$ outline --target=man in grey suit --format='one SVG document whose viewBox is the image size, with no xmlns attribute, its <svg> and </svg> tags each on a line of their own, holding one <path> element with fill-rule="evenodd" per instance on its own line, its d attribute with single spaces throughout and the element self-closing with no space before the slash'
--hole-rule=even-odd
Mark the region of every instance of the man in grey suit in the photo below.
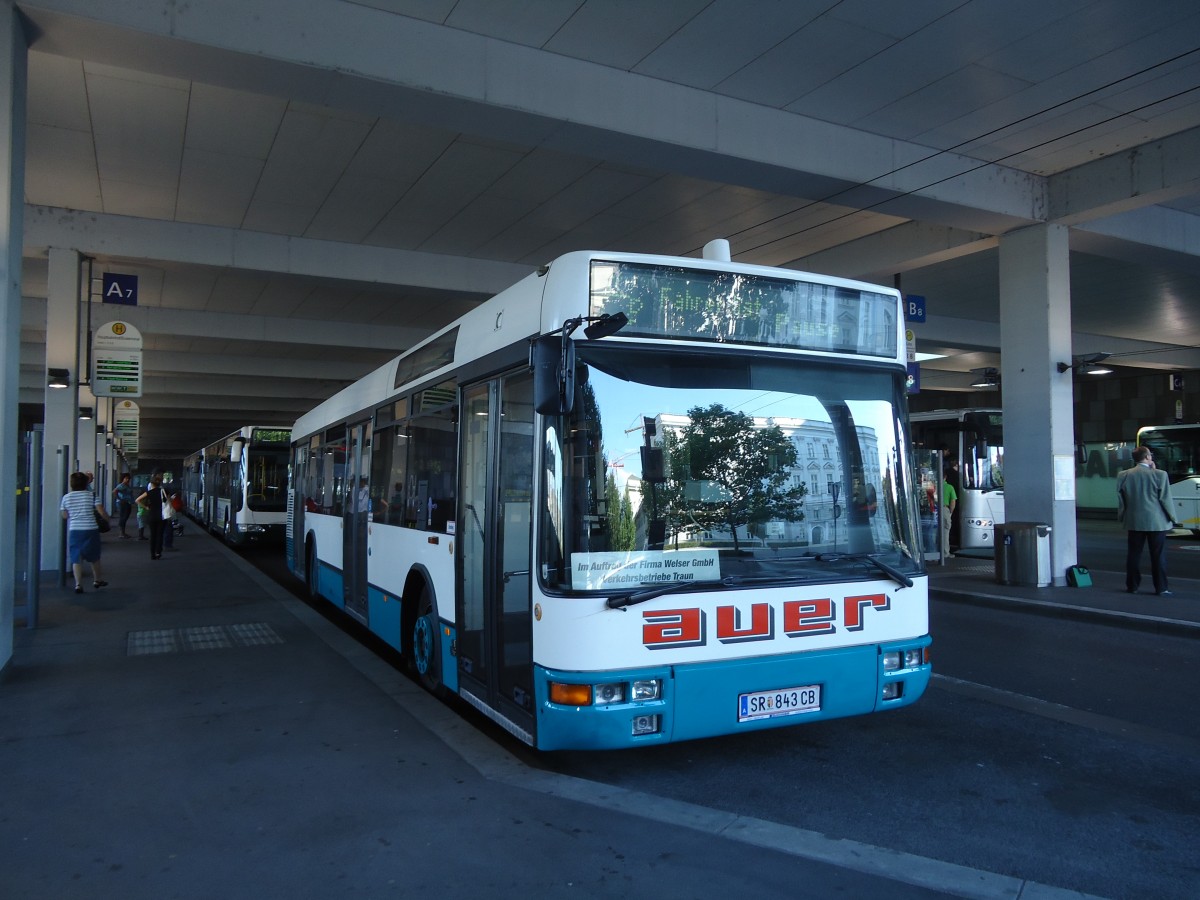
<svg viewBox="0 0 1200 900">
<path fill-rule="evenodd" d="M 1127 531 L 1126 586 L 1128 593 L 1136 593 L 1141 580 L 1140 562 L 1143 546 L 1149 544 L 1151 571 L 1155 592 L 1158 596 L 1169 596 L 1165 562 L 1165 540 L 1167 532 L 1174 527 L 1169 488 L 1169 480 L 1166 472 L 1155 469 L 1151 449 L 1140 445 L 1132 451 L 1133 467 L 1118 474 L 1117 483 L 1118 503 L 1117 516 Z"/>
</svg>

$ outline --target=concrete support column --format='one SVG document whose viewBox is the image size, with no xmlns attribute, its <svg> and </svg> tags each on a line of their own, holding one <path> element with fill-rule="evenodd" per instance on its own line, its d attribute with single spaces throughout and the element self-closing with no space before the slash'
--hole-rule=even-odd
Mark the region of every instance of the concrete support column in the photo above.
<svg viewBox="0 0 1200 900">
<path fill-rule="evenodd" d="M 27 42 L 13 0 L 0 0 L 0 249 L 0 343 L 0 487 L 0 595 L 0 670 L 4 669 L 12 657 L 15 593 L 13 573 L 16 569 L 16 513 L 17 457 L 22 450 L 18 427 L 20 364 L 21 286 L 23 231 L 27 66 Z"/>
<path fill-rule="evenodd" d="M 101 470 L 105 473 L 102 486 L 97 489 L 97 496 L 111 512 L 111 493 L 114 483 L 111 454 L 106 443 L 107 434 L 111 427 L 110 420 L 111 398 L 97 398 L 96 404 L 95 435 L 95 454 L 97 461 L 97 478 L 99 479 Z"/>
<path fill-rule="evenodd" d="M 70 387 L 64 390 L 47 388 L 45 396 L 45 459 L 42 484 L 45 499 L 42 524 L 42 572 L 56 572 L 63 549 L 62 524 L 58 503 L 67 486 L 61 483 L 59 447 L 67 446 L 68 471 L 74 471 L 80 453 L 78 437 L 79 382 L 81 377 L 79 369 L 80 254 L 73 250 L 50 248 L 47 285 L 46 368 L 64 368 L 70 371 Z M 89 436 L 85 446 L 89 456 L 94 443 Z"/>
<path fill-rule="evenodd" d="M 1056 370 L 1057 361 L 1071 361 L 1071 326 L 1068 227 L 1059 225 L 1039 225 L 1019 230 L 1001 238 L 999 248 L 1000 318 L 1005 456 L 1005 514 L 1008 522 L 1041 522 L 1051 525 L 1051 575 L 1054 586 L 1066 585 L 1066 569 L 1077 562 L 1072 378 Z"/>
<path fill-rule="evenodd" d="M 86 328 L 81 322 L 81 342 L 79 359 L 81 383 L 77 398 L 79 408 L 87 407 L 92 409 L 92 418 L 88 420 L 79 420 L 77 424 L 77 449 L 76 454 L 79 470 L 92 473 L 99 476 L 98 467 L 101 461 L 96 451 L 95 428 L 99 421 L 99 401 L 93 396 L 89 384 L 81 384 L 91 378 L 86 366 L 86 345 L 89 338 Z M 100 485 L 95 488 L 99 496 Z"/>
</svg>

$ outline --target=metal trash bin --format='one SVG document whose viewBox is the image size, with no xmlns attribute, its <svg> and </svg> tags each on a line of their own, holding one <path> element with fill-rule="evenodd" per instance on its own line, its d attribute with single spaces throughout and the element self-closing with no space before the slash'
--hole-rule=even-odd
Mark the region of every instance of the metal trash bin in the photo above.
<svg viewBox="0 0 1200 900">
<path fill-rule="evenodd" d="M 1007 522 L 995 525 L 995 573 L 998 584 L 1042 587 L 1051 585 L 1050 538 L 1051 526 L 1044 523 L 1030 522 Z"/>
</svg>

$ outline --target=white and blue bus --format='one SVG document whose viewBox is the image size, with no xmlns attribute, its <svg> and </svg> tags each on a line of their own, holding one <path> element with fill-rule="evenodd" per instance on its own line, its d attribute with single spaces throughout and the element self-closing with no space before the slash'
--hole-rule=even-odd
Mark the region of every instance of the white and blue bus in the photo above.
<svg viewBox="0 0 1200 900">
<path fill-rule="evenodd" d="M 283 543 L 287 518 L 287 489 L 291 439 L 289 429 L 270 426 L 245 426 L 187 457 L 183 461 L 182 486 L 184 509 L 190 517 L 234 546 Z"/>
<path fill-rule="evenodd" d="M 1155 467 L 1168 473 L 1175 521 L 1180 527 L 1188 529 L 1195 535 L 1200 536 L 1200 424 L 1176 424 L 1141 427 L 1137 433 L 1137 445 L 1149 447 L 1153 454 Z"/>
<path fill-rule="evenodd" d="M 917 448 L 941 451 L 944 462 L 953 456 L 958 464 L 957 475 L 950 475 L 958 498 L 952 520 L 950 543 L 960 551 L 994 551 L 996 526 L 1005 523 L 1003 464 L 1004 458 L 1002 410 L 998 408 L 969 408 L 954 410 L 939 410 L 910 414 L 913 442 Z"/>
<path fill-rule="evenodd" d="M 294 424 L 287 553 L 290 567 L 314 597 L 330 601 L 402 653 L 428 690 L 457 695 L 536 748 L 619 748 L 771 728 L 904 707 L 922 696 L 930 677 L 927 578 L 921 552 L 906 410 L 903 318 L 897 291 L 862 283 L 730 262 L 724 241 L 702 259 L 601 252 L 569 252 L 305 414 Z"/>
</svg>

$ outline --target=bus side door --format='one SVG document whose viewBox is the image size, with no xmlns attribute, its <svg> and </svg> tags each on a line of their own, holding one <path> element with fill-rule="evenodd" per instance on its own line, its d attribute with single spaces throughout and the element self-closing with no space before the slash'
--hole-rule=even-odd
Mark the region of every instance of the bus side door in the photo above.
<svg viewBox="0 0 1200 900">
<path fill-rule="evenodd" d="M 464 388 L 461 409 L 461 453 L 458 528 L 460 574 L 457 607 L 460 687 L 532 736 L 534 727 L 531 630 L 531 527 L 534 447 L 532 377 L 526 370 Z"/>
</svg>

